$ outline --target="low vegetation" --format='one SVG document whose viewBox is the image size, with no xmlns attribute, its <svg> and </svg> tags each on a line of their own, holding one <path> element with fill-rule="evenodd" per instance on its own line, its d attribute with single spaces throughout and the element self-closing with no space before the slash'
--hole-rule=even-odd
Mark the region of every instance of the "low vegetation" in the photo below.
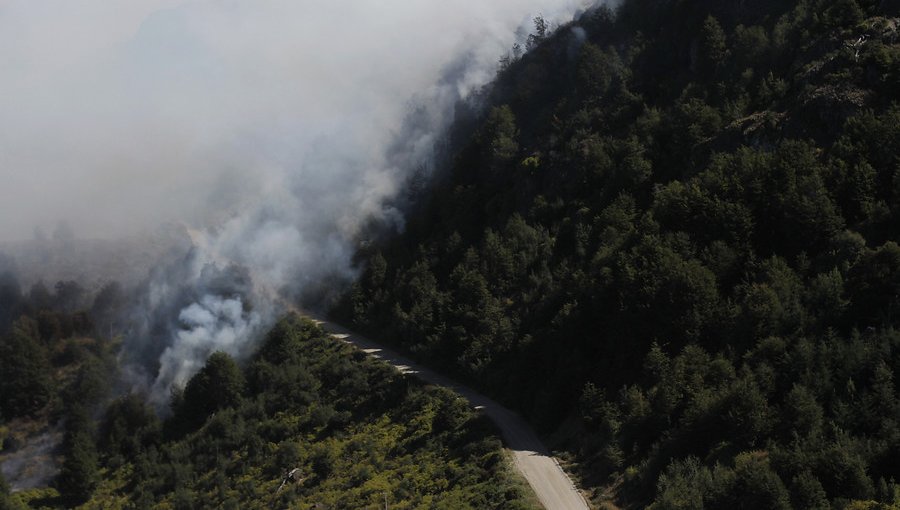
<svg viewBox="0 0 900 510">
<path fill-rule="evenodd" d="M 0 508 L 103 508 L 384 508 L 485 508 L 518 509 L 536 508 L 526 487 L 514 474 L 491 424 L 452 391 L 426 385 L 331 338 L 313 323 L 292 315 L 280 321 L 263 342 L 257 354 L 242 368 L 225 353 L 215 353 L 182 390 L 173 393 L 170 417 L 161 421 L 140 395 L 130 395 L 113 400 L 96 420 L 88 414 L 103 400 L 93 388 L 106 386 L 83 375 L 88 365 L 84 360 L 65 397 L 64 463 L 53 488 L 24 491 L 9 496 L 4 485 Z M 24 317 L 16 322 L 10 337 L 18 339 L 31 319 Z M 48 398 L 22 412 L 38 413 L 54 399 L 51 384 Z M 37 372 L 51 381 L 50 369 L 38 367 Z"/>
</svg>

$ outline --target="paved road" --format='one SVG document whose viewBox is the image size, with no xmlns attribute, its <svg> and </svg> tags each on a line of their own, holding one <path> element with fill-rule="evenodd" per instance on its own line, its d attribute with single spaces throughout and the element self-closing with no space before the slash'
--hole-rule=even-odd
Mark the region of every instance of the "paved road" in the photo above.
<svg viewBox="0 0 900 510">
<path fill-rule="evenodd" d="M 516 466 L 536 493 L 541 503 L 549 510 L 588 510 L 587 504 L 574 485 L 529 425 L 515 413 L 466 386 L 457 383 L 420 365 L 381 345 L 335 324 L 316 320 L 320 325 L 334 337 L 353 345 L 370 355 L 391 364 L 403 373 L 413 374 L 426 382 L 450 388 L 468 400 L 476 408 L 493 420 L 501 431 L 507 447 L 513 452 Z"/>
</svg>

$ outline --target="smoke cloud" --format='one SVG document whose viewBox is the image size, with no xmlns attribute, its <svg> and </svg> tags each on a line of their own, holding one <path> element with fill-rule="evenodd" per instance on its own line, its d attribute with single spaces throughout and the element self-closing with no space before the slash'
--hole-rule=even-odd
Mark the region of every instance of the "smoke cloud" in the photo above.
<svg viewBox="0 0 900 510">
<path fill-rule="evenodd" d="M 586 5 L 586 0 L 447 0 L 439 2 L 388 0 L 309 1 L 153 0 L 130 2 L 47 0 L 6 0 L 0 4 L 0 171 L 0 241 L 30 237 L 35 226 L 51 226 L 64 217 L 80 236 L 116 238 L 169 221 L 190 226 L 194 247 L 181 258 L 155 270 L 140 289 L 140 306 L 134 307 L 125 346 L 131 358 L 156 360 L 145 369 L 153 394 L 163 395 L 171 384 L 183 384 L 210 352 L 220 349 L 241 356 L 251 338 L 272 321 L 280 296 L 291 297 L 324 278 L 350 279 L 353 241 L 371 222 L 402 225 L 402 215 L 390 205 L 411 172 L 430 165 L 438 137 L 452 119 L 453 106 L 493 78 L 498 58 L 523 37 L 532 17 L 539 14 L 552 22 L 565 22 Z"/>
</svg>

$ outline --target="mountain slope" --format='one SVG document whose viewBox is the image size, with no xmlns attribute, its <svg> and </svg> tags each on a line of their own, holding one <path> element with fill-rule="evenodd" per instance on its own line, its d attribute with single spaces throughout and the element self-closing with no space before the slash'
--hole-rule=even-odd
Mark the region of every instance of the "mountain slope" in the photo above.
<svg viewBox="0 0 900 510">
<path fill-rule="evenodd" d="M 534 38 L 526 55 L 506 61 L 471 132 L 457 129 L 455 159 L 409 214 L 409 228 L 401 235 L 367 247 L 359 254 L 366 270 L 338 313 L 375 338 L 394 339 L 413 355 L 448 369 L 522 412 L 576 457 L 585 483 L 597 487 L 597 501 L 660 508 L 726 507 L 813 508 L 874 499 L 886 505 L 898 500 L 900 472 L 891 460 L 900 454 L 900 404 L 893 380 L 900 366 L 900 249 L 896 243 L 900 226 L 900 60 L 898 3 L 865 0 L 757 2 L 627 0 L 614 12 L 602 7 L 551 35 Z"/>
</svg>

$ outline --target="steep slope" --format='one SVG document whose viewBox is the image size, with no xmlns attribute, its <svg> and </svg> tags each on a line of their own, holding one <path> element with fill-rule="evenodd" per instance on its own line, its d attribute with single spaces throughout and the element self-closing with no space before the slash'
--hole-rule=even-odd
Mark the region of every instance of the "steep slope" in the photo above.
<svg viewBox="0 0 900 510">
<path fill-rule="evenodd" d="M 755 2 L 625 0 L 615 12 L 602 7 L 549 36 L 534 36 L 527 53 L 507 59 L 472 130 L 457 129 L 455 159 L 417 203 L 404 234 L 362 249 L 364 274 L 337 313 L 374 338 L 393 339 L 414 356 L 443 367 L 517 409 L 576 456 L 585 483 L 597 487 L 596 500 L 659 508 L 729 507 L 810 508 L 872 500 L 887 504 L 898 501 L 900 406 L 893 380 L 900 366 L 900 247 L 900 55 L 898 2 L 866 0 Z"/>
</svg>

